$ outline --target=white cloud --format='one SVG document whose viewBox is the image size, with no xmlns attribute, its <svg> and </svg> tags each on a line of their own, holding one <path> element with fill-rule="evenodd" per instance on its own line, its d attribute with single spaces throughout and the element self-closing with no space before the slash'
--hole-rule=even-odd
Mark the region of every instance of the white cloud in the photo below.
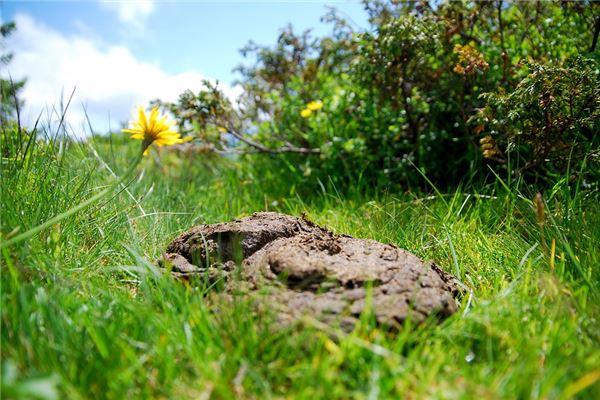
<svg viewBox="0 0 600 400">
<path fill-rule="evenodd" d="M 155 5 L 153 0 L 102 0 L 101 4 L 107 8 L 116 12 L 118 17 L 121 22 L 134 24 L 138 26 L 141 26 L 146 17 L 153 13 L 155 9 Z"/>
<path fill-rule="evenodd" d="M 151 100 L 158 98 L 167 101 L 174 101 L 185 89 L 200 90 L 204 76 L 194 70 L 171 75 L 162 70 L 158 64 L 139 61 L 125 46 L 105 45 L 83 36 L 66 36 L 44 25 L 25 14 L 19 14 L 14 18 L 18 28 L 8 41 L 8 50 L 15 53 L 8 71 L 14 79 L 27 78 L 27 83 L 21 94 L 25 102 L 24 119 L 30 126 L 42 110 L 57 106 L 62 92 L 67 98 L 75 86 L 75 94 L 66 118 L 76 135 L 83 135 L 85 120 L 82 104 L 85 106 L 95 131 L 104 131 L 108 130 L 109 116 L 113 129 L 118 127 L 118 123 L 127 120 L 135 106 L 139 104 L 145 105 Z M 239 87 L 220 86 L 231 99 L 240 94 Z"/>
</svg>

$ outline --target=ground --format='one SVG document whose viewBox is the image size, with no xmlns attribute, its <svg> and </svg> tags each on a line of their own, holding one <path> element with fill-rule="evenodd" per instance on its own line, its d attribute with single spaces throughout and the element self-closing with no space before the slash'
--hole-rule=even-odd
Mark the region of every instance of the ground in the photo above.
<svg viewBox="0 0 600 400">
<path fill-rule="evenodd" d="M 324 185 L 321 192 L 303 192 L 301 188 L 289 187 L 268 171 L 257 177 L 238 164 L 218 161 L 206 155 L 181 155 L 165 152 L 148 156 L 138 170 L 144 172 L 117 195 L 108 197 L 27 240 L 2 249 L 2 398 L 20 398 L 36 392 L 40 398 L 301 398 L 600 398 L 600 363 L 598 281 L 600 217 L 598 202 L 564 182 L 544 192 L 542 203 L 532 202 L 537 188 L 520 186 L 499 176 L 497 184 L 478 193 L 470 190 L 423 194 L 397 189 L 386 191 L 351 190 L 343 194 L 337 187 Z M 289 327 L 275 324 L 272 309 L 252 309 L 242 295 L 222 304 L 205 301 L 217 287 L 192 287 L 159 272 L 154 263 L 172 239 L 195 224 L 225 221 L 257 211 L 276 211 L 307 218 L 334 231 L 397 245 L 455 275 L 469 290 L 460 298 L 457 312 L 441 323 L 406 324 L 400 331 L 389 332 L 377 326 L 372 315 L 365 311 L 352 333 L 310 319 Z M 117 175 L 124 172 L 137 149 L 122 141 L 94 141 L 63 146 L 3 138 L 2 191 L 2 233 L 4 237 L 40 224 L 103 189 L 113 178 L 103 162 Z"/>
</svg>

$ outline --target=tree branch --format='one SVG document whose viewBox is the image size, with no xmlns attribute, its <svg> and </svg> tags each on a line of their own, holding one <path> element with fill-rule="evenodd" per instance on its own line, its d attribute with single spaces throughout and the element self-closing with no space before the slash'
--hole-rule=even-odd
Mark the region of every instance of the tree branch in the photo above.
<svg viewBox="0 0 600 400">
<path fill-rule="evenodd" d="M 267 147 L 248 138 L 239 132 L 230 125 L 228 131 L 230 134 L 244 143 L 256 149 L 260 152 L 274 154 L 288 153 L 311 154 L 320 154 L 320 149 L 316 148 L 295 147 L 288 145 L 275 149 Z"/>
</svg>

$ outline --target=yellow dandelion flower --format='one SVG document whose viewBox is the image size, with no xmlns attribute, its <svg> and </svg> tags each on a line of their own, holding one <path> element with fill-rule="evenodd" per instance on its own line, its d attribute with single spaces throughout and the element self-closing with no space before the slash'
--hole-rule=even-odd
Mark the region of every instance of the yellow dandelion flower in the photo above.
<svg viewBox="0 0 600 400">
<path fill-rule="evenodd" d="M 148 116 L 143 107 L 139 107 L 137 120 L 131 121 L 129 129 L 123 129 L 123 132 L 130 134 L 132 139 L 143 140 L 143 147 L 145 155 L 149 146 L 153 143 L 160 147 L 183 143 L 179 133 L 171 129 L 172 123 L 167 120 L 167 116 L 160 115 L 157 107 L 154 107 Z"/>
<path fill-rule="evenodd" d="M 315 100 L 317 101 L 312 101 L 307 104 L 307 109 L 308 109 L 312 111 L 316 111 L 320 110 L 323 106 L 323 102 L 320 100 Z"/>
<path fill-rule="evenodd" d="M 303 118 L 307 118 L 311 116 L 312 112 L 312 110 L 308 108 L 304 109 L 303 109 L 300 114 Z"/>
</svg>

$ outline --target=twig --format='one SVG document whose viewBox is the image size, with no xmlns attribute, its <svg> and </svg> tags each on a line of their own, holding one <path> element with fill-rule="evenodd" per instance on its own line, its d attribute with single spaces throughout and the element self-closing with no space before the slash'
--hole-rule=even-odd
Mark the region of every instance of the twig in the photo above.
<svg viewBox="0 0 600 400">
<path fill-rule="evenodd" d="M 255 148 L 261 152 L 273 154 L 288 153 L 313 154 L 319 154 L 321 149 L 315 148 L 306 148 L 302 147 L 286 146 L 275 149 L 269 148 L 261 144 L 251 140 L 242 134 L 238 132 L 235 128 L 230 125 L 228 128 L 228 133 L 235 137 L 246 144 L 250 146 Z"/>
</svg>

